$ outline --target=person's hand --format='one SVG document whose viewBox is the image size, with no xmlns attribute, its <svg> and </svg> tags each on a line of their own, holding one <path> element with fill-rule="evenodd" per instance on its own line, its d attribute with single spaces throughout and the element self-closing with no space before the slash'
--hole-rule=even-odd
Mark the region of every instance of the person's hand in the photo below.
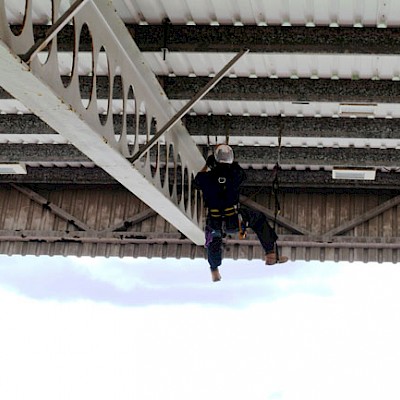
<svg viewBox="0 0 400 400">
<path fill-rule="evenodd" d="M 206 161 L 206 165 L 211 169 L 215 168 L 216 166 L 216 162 L 215 158 L 213 154 L 209 155 Z"/>
</svg>

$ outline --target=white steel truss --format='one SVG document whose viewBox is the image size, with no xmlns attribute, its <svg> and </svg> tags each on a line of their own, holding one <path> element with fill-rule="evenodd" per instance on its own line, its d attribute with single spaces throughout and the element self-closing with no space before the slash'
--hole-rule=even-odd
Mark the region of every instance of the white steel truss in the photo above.
<svg viewBox="0 0 400 400">
<path fill-rule="evenodd" d="M 6 12 L 7 0 L 0 0 L 0 85 L 118 181 L 195 243 L 199 245 L 204 242 L 203 227 L 203 208 L 199 194 L 192 185 L 194 174 L 204 165 L 204 159 L 188 132 L 180 121 L 167 131 L 150 150 L 132 163 L 128 159 L 139 152 L 139 114 L 145 115 L 147 123 L 147 142 L 156 134 L 155 126 L 164 126 L 174 116 L 175 111 L 154 75 L 150 70 L 128 31 L 110 4 L 102 0 L 90 0 L 81 5 L 69 24 L 74 26 L 75 44 L 71 62 L 73 67 L 70 79 L 66 83 L 61 78 L 56 34 L 45 53 L 46 60 L 36 56 L 36 49 L 32 20 L 33 0 L 26 0 L 23 26 L 20 32 L 14 33 L 8 24 Z M 87 40 L 89 34 L 92 45 L 92 84 L 89 101 L 83 99 L 81 86 L 79 82 L 79 52 L 81 40 Z M 97 68 L 101 57 L 106 57 L 108 69 L 109 95 L 107 110 L 102 111 L 98 103 L 96 82 Z M 113 87 L 117 81 L 121 82 L 123 91 L 122 108 L 123 122 L 121 131 L 116 133 L 113 122 Z M 54 23 L 60 18 L 62 0 L 49 0 Z M 128 126 L 126 116 L 128 111 L 136 116 L 134 126 Z M 135 138 L 133 145 L 129 145 L 128 138 Z"/>
</svg>

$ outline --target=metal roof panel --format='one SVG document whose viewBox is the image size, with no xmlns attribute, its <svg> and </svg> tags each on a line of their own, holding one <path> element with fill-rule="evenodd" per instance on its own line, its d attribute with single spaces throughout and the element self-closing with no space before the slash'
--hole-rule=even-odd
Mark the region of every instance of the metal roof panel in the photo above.
<svg viewBox="0 0 400 400">
<path fill-rule="evenodd" d="M 232 24 L 237 23 L 249 25 L 260 24 L 324 25 L 335 24 L 342 26 L 352 26 L 357 24 L 363 26 L 400 26 L 400 3 L 395 0 L 367 0 L 363 1 L 355 0 L 342 0 L 338 1 L 322 0 L 317 1 L 303 0 L 266 0 L 262 1 L 248 0 L 233 1 L 229 0 L 206 0 L 202 1 L 194 0 L 114 0 L 113 4 L 121 18 L 126 22 L 157 24 L 162 23 L 164 18 L 168 18 L 175 24 L 195 23 L 200 24 Z M 35 23 L 47 23 L 51 16 L 50 0 L 34 0 L 33 5 L 33 19 Z M 6 1 L 8 20 L 12 23 L 22 23 L 26 1 L 21 0 Z M 61 10 L 66 10 L 69 2 L 66 0 L 62 0 Z"/>
<path fill-rule="evenodd" d="M 280 24 L 304 25 L 308 24 L 323 25 L 335 24 L 351 26 L 358 24 L 372 26 L 382 25 L 387 26 L 398 26 L 400 22 L 400 3 L 394 0 L 388 0 L 384 2 L 377 0 L 343 0 L 339 1 L 321 0 L 317 1 L 303 0 L 283 0 L 279 1 L 271 0 L 258 1 L 248 0 L 233 1 L 229 0 L 207 0 L 203 1 L 193 0 L 178 1 L 174 0 L 114 0 L 114 4 L 122 19 L 134 22 L 161 23 L 163 19 L 167 17 L 175 24 L 193 22 L 197 24 L 209 24 L 213 23 L 226 24 L 240 23 L 245 24 Z"/>
</svg>

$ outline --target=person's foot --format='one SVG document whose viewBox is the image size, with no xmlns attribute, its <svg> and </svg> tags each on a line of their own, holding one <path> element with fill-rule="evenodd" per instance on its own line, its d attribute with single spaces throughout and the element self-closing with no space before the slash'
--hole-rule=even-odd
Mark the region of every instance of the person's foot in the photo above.
<svg viewBox="0 0 400 400">
<path fill-rule="evenodd" d="M 215 282 L 217 282 L 221 280 L 221 276 L 219 272 L 218 268 L 211 270 L 212 281 Z"/>
<path fill-rule="evenodd" d="M 288 257 L 286 256 L 279 256 L 279 258 L 278 258 L 276 253 L 274 252 L 266 254 L 265 259 L 265 264 L 268 265 L 273 265 L 277 263 L 284 263 L 288 261 Z"/>
</svg>

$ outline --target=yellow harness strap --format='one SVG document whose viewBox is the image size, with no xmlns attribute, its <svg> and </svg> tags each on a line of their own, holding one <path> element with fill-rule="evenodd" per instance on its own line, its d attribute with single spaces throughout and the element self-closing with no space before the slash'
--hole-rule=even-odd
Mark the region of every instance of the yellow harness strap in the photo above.
<svg viewBox="0 0 400 400">
<path fill-rule="evenodd" d="M 236 214 L 237 214 L 237 207 L 235 206 L 231 206 L 233 207 L 229 207 L 222 210 L 218 209 L 211 209 L 209 210 L 210 214 L 211 217 L 215 218 L 219 218 L 223 216 L 226 217 L 232 216 Z"/>
</svg>

